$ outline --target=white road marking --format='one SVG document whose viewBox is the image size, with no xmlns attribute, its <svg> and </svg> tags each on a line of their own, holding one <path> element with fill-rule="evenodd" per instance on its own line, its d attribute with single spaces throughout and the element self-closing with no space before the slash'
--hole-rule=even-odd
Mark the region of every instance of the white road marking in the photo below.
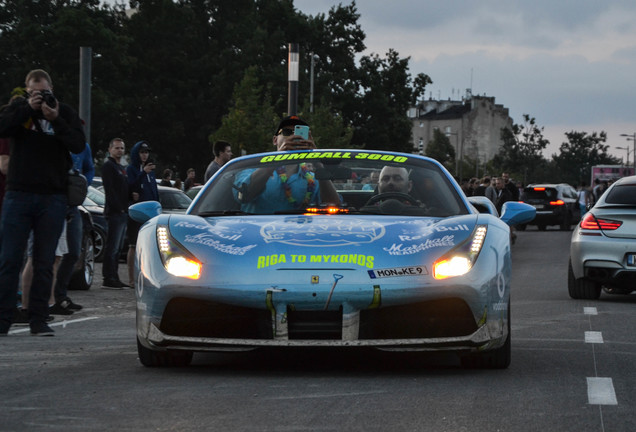
<svg viewBox="0 0 636 432">
<path fill-rule="evenodd" d="M 585 334 L 585 343 L 603 343 L 603 337 L 601 332 L 590 331 L 586 331 Z"/>
<path fill-rule="evenodd" d="M 595 307 L 584 307 L 584 314 L 587 315 L 598 315 L 597 308 Z"/>
<path fill-rule="evenodd" d="M 63 329 L 69 324 L 77 323 L 92 320 L 100 318 L 93 315 L 93 317 L 88 317 L 71 320 L 64 320 L 60 322 L 50 323 L 49 324 L 50 327 L 57 327 L 62 326 Z M 29 332 L 30 330 L 29 326 L 14 330 L 10 330 L 8 334 L 16 334 Z"/>
<path fill-rule="evenodd" d="M 587 378 L 588 394 L 588 403 L 592 405 L 617 405 L 617 401 L 614 388 L 613 383 L 611 378 L 589 377 Z"/>
</svg>

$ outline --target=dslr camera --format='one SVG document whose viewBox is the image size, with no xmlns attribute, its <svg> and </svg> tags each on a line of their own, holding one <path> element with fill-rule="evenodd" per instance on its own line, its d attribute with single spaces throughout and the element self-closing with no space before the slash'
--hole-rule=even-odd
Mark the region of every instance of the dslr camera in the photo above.
<svg viewBox="0 0 636 432">
<path fill-rule="evenodd" d="M 55 97 L 51 91 L 49 90 L 43 90 L 39 93 L 42 97 L 42 101 L 46 103 L 49 107 L 54 108 L 56 105 L 57 101 Z"/>
</svg>

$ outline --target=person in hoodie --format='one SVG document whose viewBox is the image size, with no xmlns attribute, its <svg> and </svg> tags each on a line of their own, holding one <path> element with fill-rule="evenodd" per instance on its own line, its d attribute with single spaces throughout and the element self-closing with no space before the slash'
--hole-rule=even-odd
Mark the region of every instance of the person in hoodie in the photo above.
<svg viewBox="0 0 636 432">
<path fill-rule="evenodd" d="M 159 196 L 155 172 L 156 166 L 153 160 L 149 158 L 151 149 L 146 141 L 139 141 L 133 147 L 130 154 L 131 162 L 126 169 L 129 188 L 132 194 L 132 204 L 148 201 L 159 201 Z M 127 261 L 129 280 L 129 285 L 134 288 L 134 262 L 136 243 L 138 234 L 141 224 L 133 220 L 129 216 L 127 229 L 129 244 L 129 249 L 127 255 Z"/>
</svg>

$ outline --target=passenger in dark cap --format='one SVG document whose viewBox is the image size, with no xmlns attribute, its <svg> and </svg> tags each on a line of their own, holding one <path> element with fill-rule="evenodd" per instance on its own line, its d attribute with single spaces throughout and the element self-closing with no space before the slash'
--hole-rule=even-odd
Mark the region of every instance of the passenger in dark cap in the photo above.
<svg viewBox="0 0 636 432">
<path fill-rule="evenodd" d="M 245 170 L 238 175 L 235 184 L 237 192 L 237 199 L 242 203 L 241 210 L 252 213 L 272 213 L 276 211 L 300 208 L 311 203 L 339 203 L 340 199 L 334 186 L 329 180 L 317 180 L 310 164 L 304 163 L 292 163 L 278 168 L 270 167 L 253 170 Z M 273 137 L 273 144 L 278 151 L 306 150 L 317 149 L 310 131 L 307 138 L 295 134 L 295 125 L 309 126 L 306 122 L 297 116 L 287 116 L 280 121 Z"/>
<path fill-rule="evenodd" d="M 276 147 L 276 151 L 302 150 L 309 149 L 315 149 L 317 148 L 310 131 L 307 140 L 300 136 L 294 134 L 295 125 L 310 126 L 298 116 L 287 116 L 280 121 L 273 139 L 273 143 Z"/>
</svg>

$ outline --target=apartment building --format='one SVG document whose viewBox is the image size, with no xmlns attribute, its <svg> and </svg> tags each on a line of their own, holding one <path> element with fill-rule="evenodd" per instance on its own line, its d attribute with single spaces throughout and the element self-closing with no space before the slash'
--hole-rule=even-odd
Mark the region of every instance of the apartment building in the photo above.
<svg viewBox="0 0 636 432">
<path fill-rule="evenodd" d="M 414 147 L 414 153 L 424 154 L 427 145 L 433 138 L 434 129 L 439 129 L 448 136 L 450 143 L 454 146 L 457 157 L 461 160 L 467 157 L 482 164 L 493 158 L 503 143 L 501 139 L 501 129 L 506 127 L 511 128 L 513 121 L 509 114 L 509 110 L 502 105 L 496 104 L 494 97 L 482 96 L 472 96 L 468 90 L 466 97 L 462 101 L 424 100 L 409 111 L 409 116 L 412 121 L 412 136 Z"/>
</svg>

